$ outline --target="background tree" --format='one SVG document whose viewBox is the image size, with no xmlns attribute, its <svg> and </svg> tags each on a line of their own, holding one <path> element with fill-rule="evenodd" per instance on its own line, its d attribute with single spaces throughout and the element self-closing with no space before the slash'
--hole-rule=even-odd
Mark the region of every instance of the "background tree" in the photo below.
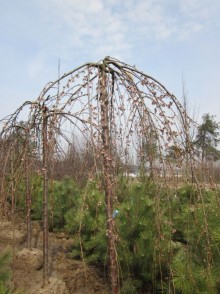
<svg viewBox="0 0 220 294">
<path fill-rule="evenodd" d="M 220 151 L 216 148 L 218 144 L 220 141 L 219 134 L 220 136 L 219 131 L 220 127 L 218 122 L 215 121 L 215 116 L 208 114 L 204 114 L 202 118 L 202 122 L 198 127 L 198 131 L 196 136 L 195 145 L 201 150 L 202 164 L 207 157 L 211 157 L 215 160 L 216 160 L 220 159 Z"/>
</svg>

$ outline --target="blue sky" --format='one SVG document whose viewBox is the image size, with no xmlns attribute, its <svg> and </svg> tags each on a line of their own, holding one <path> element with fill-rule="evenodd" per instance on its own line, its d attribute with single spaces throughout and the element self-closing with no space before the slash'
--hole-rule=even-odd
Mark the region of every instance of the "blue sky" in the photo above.
<svg viewBox="0 0 220 294">
<path fill-rule="evenodd" d="M 112 56 L 137 67 L 157 79 L 166 86 L 168 90 L 182 100 L 183 79 L 191 111 L 195 108 L 198 116 L 208 112 L 216 116 L 220 120 L 220 14 L 220 0 L 73 0 L 0 0 L 1 7 L 0 14 L 0 65 L 1 69 L 0 90 L 0 118 L 12 112 L 26 100 L 35 100 L 46 83 L 57 78 L 58 59 L 60 59 L 62 74 L 87 61 L 97 61 L 107 56 Z"/>
</svg>

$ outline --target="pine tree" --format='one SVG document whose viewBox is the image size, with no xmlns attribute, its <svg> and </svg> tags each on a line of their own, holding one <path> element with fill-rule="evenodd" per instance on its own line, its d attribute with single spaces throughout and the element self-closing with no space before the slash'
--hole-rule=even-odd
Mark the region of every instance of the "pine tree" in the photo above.
<svg viewBox="0 0 220 294">
<path fill-rule="evenodd" d="M 203 120 L 201 124 L 198 127 L 195 143 L 196 146 L 201 150 L 202 162 L 206 159 L 210 157 L 211 157 L 215 160 L 216 160 L 220 159 L 220 152 L 217 148 L 216 150 L 217 145 L 220 141 L 219 136 L 219 132 L 220 126 L 218 125 L 220 124 L 215 121 L 215 116 L 208 114 L 204 114 L 202 118 Z"/>
</svg>

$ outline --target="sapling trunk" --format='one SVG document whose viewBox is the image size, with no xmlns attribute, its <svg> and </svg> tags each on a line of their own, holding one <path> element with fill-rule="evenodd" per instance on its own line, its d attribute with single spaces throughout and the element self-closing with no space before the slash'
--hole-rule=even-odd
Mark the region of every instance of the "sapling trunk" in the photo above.
<svg viewBox="0 0 220 294">
<path fill-rule="evenodd" d="M 48 138 L 47 134 L 48 124 L 48 118 L 47 109 L 45 106 L 43 109 L 43 118 L 42 133 L 43 153 L 43 284 L 45 285 L 48 279 L 48 146 Z"/>
<path fill-rule="evenodd" d="M 15 184 L 14 167 L 14 158 L 15 160 L 14 150 L 12 150 L 11 159 L 11 183 L 10 181 L 11 187 L 11 211 L 12 217 L 14 216 L 15 206 Z"/>
<path fill-rule="evenodd" d="M 26 214 L 27 232 L 27 248 L 30 249 L 31 249 L 31 208 L 32 202 L 31 204 L 32 199 L 31 198 L 30 185 L 29 168 L 29 155 L 28 153 L 29 149 L 27 149 L 26 155 L 25 158 L 25 164 L 26 180 L 25 178 L 26 184 Z M 27 147 L 28 148 L 28 145 Z"/>
</svg>

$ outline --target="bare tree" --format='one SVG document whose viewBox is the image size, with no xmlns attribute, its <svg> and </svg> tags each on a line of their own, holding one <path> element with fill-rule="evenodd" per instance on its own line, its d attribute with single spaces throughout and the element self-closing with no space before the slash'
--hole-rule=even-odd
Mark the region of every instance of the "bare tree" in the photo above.
<svg viewBox="0 0 220 294">
<path fill-rule="evenodd" d="M 43 199 L 44 211 L 43 219 L 44 227 L 44 243 L 43 247 L 44 253 L 44 282 L 46 282 L 48 274 L 48 184 L 49 170 L 52 166 L 52 158 L 56 157 L 62 148 L 66 154 L 71 142 L 72 131 L 79 138 L 83 138 L 91 147 L 94 160 L 94 173 L 102 178 L 102 188 L 105 194 L 106 221 L 109 261 L 109 272 L 111 283 L 112 293 L 119 293 L 120 279 L 117 256 L 117 242 L 118 238 L 113 217 L 113 209 L 117 200 L 115 188 L 115 183 L 117 160 L 120 156 L 120 162 L 126 164 L 127 158 L 132 158 L 146 152 L 146 146 L 143 142 L 148 143 L 148 159 L 153 177 L 155 166 L 160 170 L 159 177 L 163 176 L 166 183 L 166 150 L 172 146 L 184 150 L 179 157 L 179 162 L 183 162 L 189 153 L 192 161 L 191 149 L 186 147 L 186 141 L 182 138 L 187 138 L 188 128 L 185 123 L 188 118 L 182 105 L 162 84 L 152 77 L 131 66 L 111 57 L 107 57 L 96 63 L 87 63 L 74 69 L 60 77 L 55 81 L 47 84 L 40 94 L 37 100 L 33 102 L 27 102 L 12 115 L 5 120 L 6 124 L 2 131 L 1 136 L 9 134 L 13 125 L 17 120 L 24 107 L 29 107 L 29 115 L 27 121 L 29 128 L 36 136 L 36 148 L 38 153 L 37 157 L 42 164 L 42 173 L 44 185 Z M 161 225 L 158 221 L 157 228 L 160 236 Z M 158 219 L 159 215 L 160 200 L 158 196 Z"/>
</svg>

